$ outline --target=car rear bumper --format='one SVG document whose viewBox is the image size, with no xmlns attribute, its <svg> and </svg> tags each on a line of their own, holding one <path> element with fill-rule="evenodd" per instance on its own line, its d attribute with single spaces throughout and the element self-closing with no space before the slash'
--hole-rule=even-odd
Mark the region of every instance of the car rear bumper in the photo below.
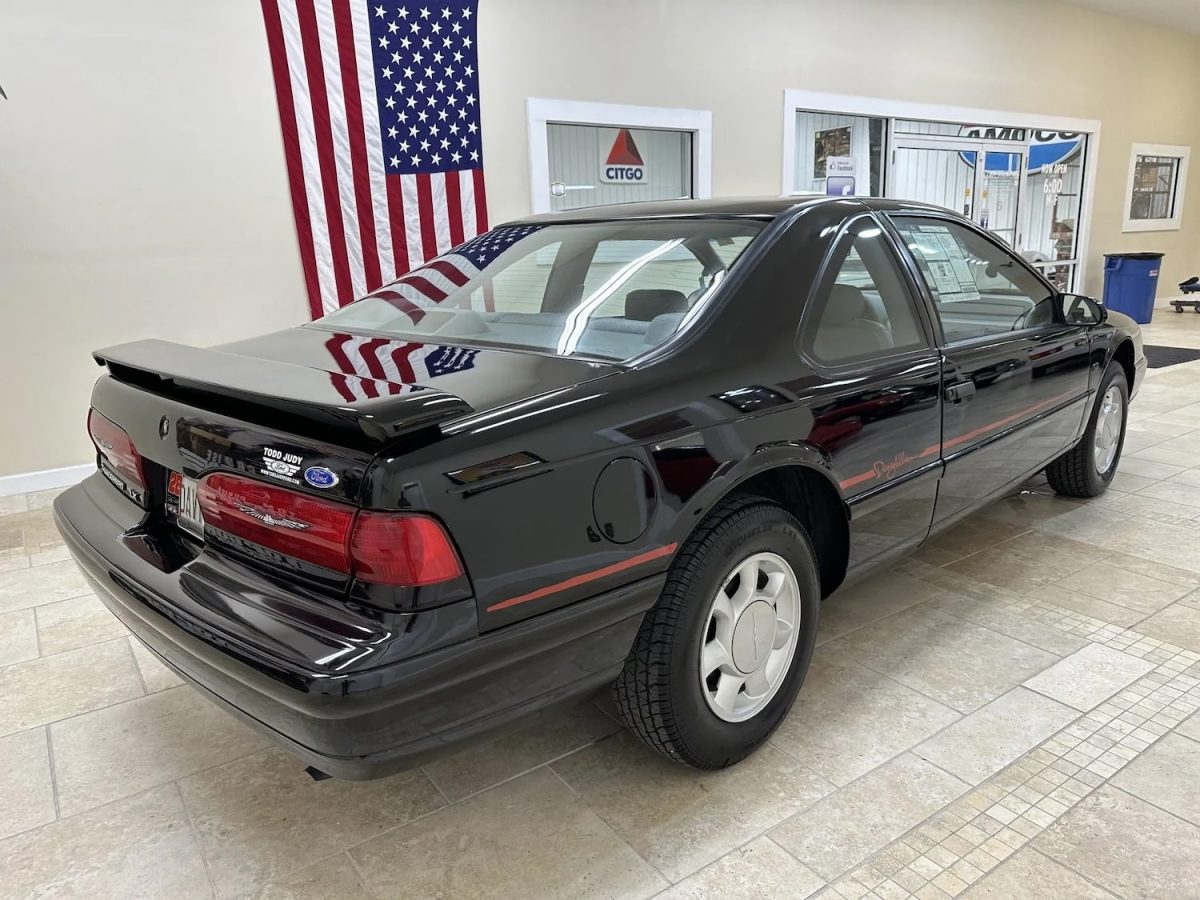
<svg viewBox="0 0 1200 900">
<path fill-rule="evenodd" d="M 249 587 L 241 597 L 227 580 L 198 599 L 194 582 L 160 570 L 137 554 L 124 538 L 141 513 L 102 480 L 94 477 L 58 496 L 54 517 L 72 555 L 104 603 L 158 657 L 217 702 L 268 734 L 306 763 L 336 777 L 361 780 L 405 769 L 446 749 L 501 730 L 537 710 L 583 695 L 611 681 L 620 670 L 644 614 L 658 596 L 666 575 L 649 578 L 525 622 L 405 658 L 344 674 L 297 665 L 294 654 L 247 647 L 219 628 L 216 611 L 252 602 Z M 438 626 L 437 610 L 413 614 L 405 624 L 408 633 Z M 279 648 L 292 632 L 276 626 L 270 634 Z M 213 610 L 213 616 L 197 615 L 197 610 Z"/>
</svg>

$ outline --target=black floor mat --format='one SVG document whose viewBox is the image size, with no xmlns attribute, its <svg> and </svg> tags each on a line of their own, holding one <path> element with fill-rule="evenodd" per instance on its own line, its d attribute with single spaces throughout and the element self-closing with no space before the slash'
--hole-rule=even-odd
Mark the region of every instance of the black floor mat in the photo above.
<svg viewBox="0 0 1200 900">
<path fill-rule="evenodd" d="M 1144 349 L 1149 368 L 1160 368 L 1200 360 L 1200 350 L 1194 349 L 1146 345 Z"/>
</svg>

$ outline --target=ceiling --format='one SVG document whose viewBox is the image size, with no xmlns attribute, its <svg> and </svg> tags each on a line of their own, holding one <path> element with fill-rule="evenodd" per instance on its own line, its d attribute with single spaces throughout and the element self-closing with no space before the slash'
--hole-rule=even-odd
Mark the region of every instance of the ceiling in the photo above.
<svg viewBox="0 0 1200 900">
<path fill-rule="evenodd" d="M 1176 29 L 1200 34 L 1200 0 L 1065 0 L 1068 4 L 1092 9 L 1117 16 L 1144 21 Z"/>
</svg>

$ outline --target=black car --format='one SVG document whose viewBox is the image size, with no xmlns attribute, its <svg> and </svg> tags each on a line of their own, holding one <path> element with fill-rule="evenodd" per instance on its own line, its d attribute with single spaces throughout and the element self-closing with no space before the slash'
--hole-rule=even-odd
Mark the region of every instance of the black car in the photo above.
<svg viewBox="0 0 1200 900">
<path fill-rule="evenodd" d="M 384 774 L 542 708 L 611 685 L 626 724 L 656 750 L 699 768 L 727 767 L 761 745 L 788 711 L 810 662 L 821 599 L 1043 470 L 1058 493 L 1089 497 L 1106 489 L 1120 458 L 1128 404 L 1146 368 L 1138 326 L 1086 297 L 1061 294 L 995 237 L 949 211 L 896 201 L 813 197 L 627 205 L 531 218 L 497 228 L 313 324 L 207 350 L 150 340 L 102 350 L 89 420 L 99 471 L 57 498 L 56 520 L 71 550 L 103 600 L 154 653 L 216 701 L 246 718 L 320 771 L 351 779 Z"/>
</svg>

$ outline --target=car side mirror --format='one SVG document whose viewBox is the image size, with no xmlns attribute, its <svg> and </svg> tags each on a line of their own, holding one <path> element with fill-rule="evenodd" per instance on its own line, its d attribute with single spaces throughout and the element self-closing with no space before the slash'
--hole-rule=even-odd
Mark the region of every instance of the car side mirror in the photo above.
<svg viewBox="0 0 1200 900">
<path fill-rule="evenodd" d="M 1059 300 L 1063 314 L 1063 321 L 1068 324 L 1097 325 L 1104 323 L 1108 317 L 1108 311 L 1099 301 L 1086 296 L 1075 294 L 1060 294 Z"/>
</svg>

